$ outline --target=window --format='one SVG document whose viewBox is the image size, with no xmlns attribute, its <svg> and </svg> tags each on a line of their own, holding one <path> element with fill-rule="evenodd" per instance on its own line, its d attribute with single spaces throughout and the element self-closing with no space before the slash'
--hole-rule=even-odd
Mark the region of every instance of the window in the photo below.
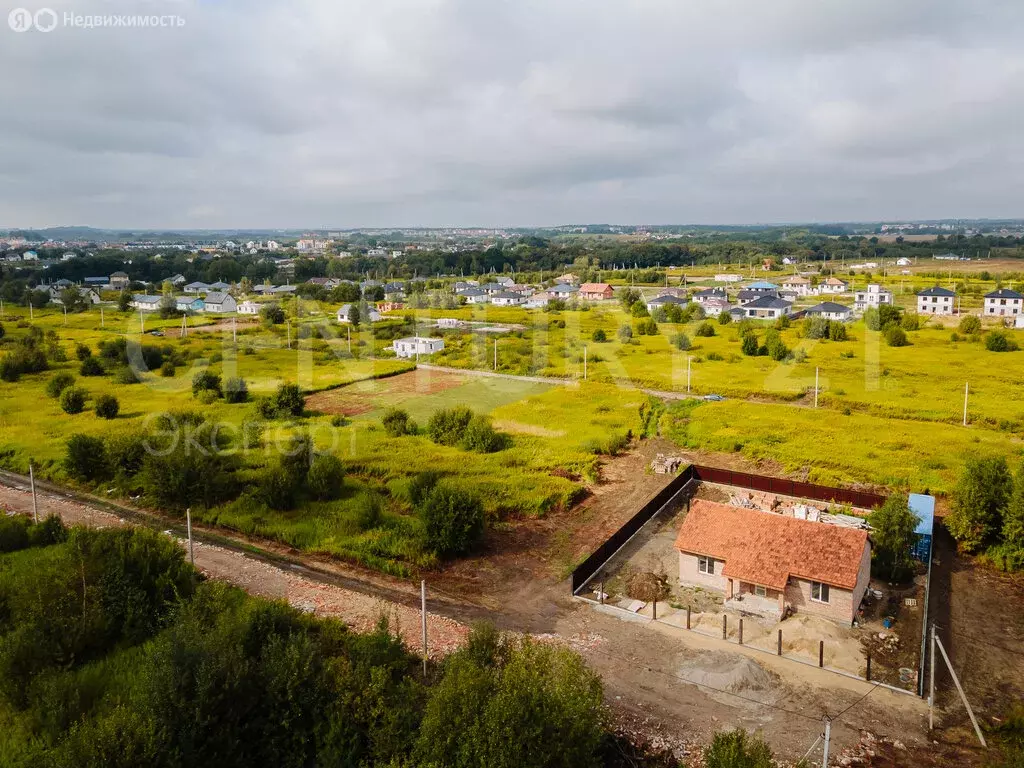
<svg viewBox="0 0 1024 768">
<path fill-rule="evenodd" d="M 766 587 L 759 585 L 754 585 L 754 592 L 755 596 L 762 597 L 767 597 Z"/>
<path fill-rule="evenodd" d="M 698 571 L 705 574 L 714 575 L 714 567 L 715 563 L 714 559 L 706 557 L 702 557 L 698 556 Z"/>
<path fill-rule="evenodd" d="M 816 602 L 827 603 L 829 602 L 829 585 L 827 584 L 816 582 L 811 582 L 811 599 Z"/>
</svg>

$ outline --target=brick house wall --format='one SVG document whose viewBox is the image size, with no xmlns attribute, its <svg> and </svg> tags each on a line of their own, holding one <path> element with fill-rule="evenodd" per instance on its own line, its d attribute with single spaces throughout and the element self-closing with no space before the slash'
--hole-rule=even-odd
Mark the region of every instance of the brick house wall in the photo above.
<svg viewBox="0 0 1024 768">
<path fill-rule="evenodd" d="M 726 593 L 728 585 L 728 580 L 722 573 L 724 566 L 724 561 L 715 561 L 715 575 L 701 573 L 698 569 L 698 556 L 690 553 L 679 552 L 680 570 L 680 583 L 705 587 Z"/>
<path fill-rule="evenodd" d="M 846 624 L 852 624 L 867 588 L 870 577 L 870 546 L 865 546 L 858 572 L 857 582 L 853 591 L 831 586 L 829 603 L 822 603 L 811 599 L 811 581 L 795 577 L 791 577 L 785 591 L 785 601 L 795 612 L 819 616 Z"/>
</svg>

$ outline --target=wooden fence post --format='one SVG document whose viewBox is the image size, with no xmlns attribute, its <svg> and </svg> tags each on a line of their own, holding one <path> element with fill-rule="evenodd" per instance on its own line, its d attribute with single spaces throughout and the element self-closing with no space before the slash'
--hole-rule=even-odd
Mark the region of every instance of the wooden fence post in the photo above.
<svg viewBox="0 0 1024 768">
<path fill-rule="evenodd" d="M 866 680 L 870 682 L 871 680 L 871 655 L 869 651 L 866 657 Z"/>
<path fill-rule="evenodd" d="M 819 655 L 818 664 L 819 668 L 823 668 L 824 664 L 824 641 L 819 639 Z"/>
<path fill-rule="evenodd" d="M 657 599 L 654 600 L 652 604 L 652 620 L 657 620 Z"/>
<path fill-rule="evenodd" d="M 727 615 L 723 613 L 722 620 L 722 639 L 727 641 Z"/>
<path fill-rule="evenodd" d="M 743 619 L 741 618 L 739 619 L 738 634 L 738 639 L 739 645 L 743 645 Z"/>
<path fill-rule="evenodd" d="M 603 579 L 600 583 L 599 604 L 603 605 L 605 601 L 605 585 Z"/>
<path fill-rule="evenodd" d="M 777 637 L 777 655 L 782 657 L 782 629 L 779 629 Z"/>
<path fill-rule="evenodd" d="M 691 607 L 687 605 L 686 614 L 686 629 L 689 630 L 691 629 Z"/>
</svg>

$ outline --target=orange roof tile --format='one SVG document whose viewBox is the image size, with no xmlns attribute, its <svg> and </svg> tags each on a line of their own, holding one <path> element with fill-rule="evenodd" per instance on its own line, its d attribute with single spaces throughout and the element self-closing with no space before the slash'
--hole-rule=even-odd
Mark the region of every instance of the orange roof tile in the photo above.
<svg viewBox="0 0 1024 768">
<path fill-rule="evenodd" d="M 585 293 L 602 293 L 612 289 L 612 288 L 609 284 L 601 283 L 585 283 L 580 288 L 580 292 Z"/>
<path fill-rule="evenodd" d="M 712 557 L 725 562 L 724 576 L 780 590 L 784 589 L 790 575 L 851 590 L 855 587 L 864 550 L 868 543 L 868 531 L 814 522 L 702 500 L 694 500 L 676 539 L 675 547 L 681 551 Z"/>
</svg>

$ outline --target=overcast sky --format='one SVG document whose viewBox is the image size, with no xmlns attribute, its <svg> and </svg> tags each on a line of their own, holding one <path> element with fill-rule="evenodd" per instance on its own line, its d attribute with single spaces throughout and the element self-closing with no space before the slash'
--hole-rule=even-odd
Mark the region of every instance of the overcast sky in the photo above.
<svg viewBox="0 0 1024 768">
<path fill-rule="evenodd" d="M 221 0 L 50 0 L 47 7 L 76 14 L 177 14 L 186 21 L 181 28 L 13 30 L 0 27 L 0 226 L 202 227 L 521 226 L 572 223 L 741 223 L 1024 215 L 1024 2 L 987 0 Z M 18 6 L 37 11 L 38 0 L 7 0 L 3 15 Z"/>
</svg>

